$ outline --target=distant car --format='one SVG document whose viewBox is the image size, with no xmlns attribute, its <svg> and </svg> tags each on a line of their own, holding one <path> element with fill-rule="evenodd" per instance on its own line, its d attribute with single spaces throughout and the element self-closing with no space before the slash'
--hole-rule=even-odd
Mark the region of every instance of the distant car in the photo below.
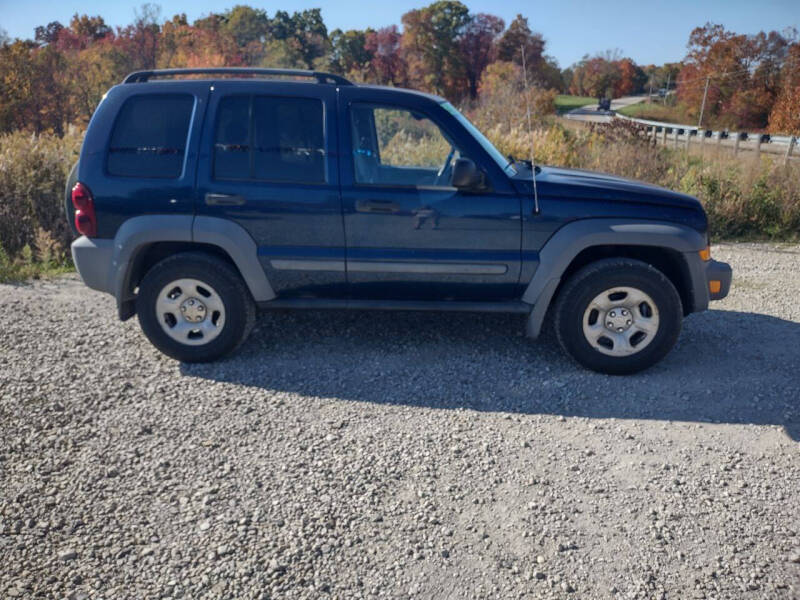
<svg viewBox="0 0 800 600">
<path fill-rule="evenodd" d="M 612 176 L 509 161 L 453 106 L 438 96 L 408 90 L 353 84 L 339 76 L 316 72 L 267 69 L 190 69 L 136 72 L 107 92 L 90 122 L 79 158 L 67 184 L 67 212 L 79 237 L 72 244 L 72 257 L 86 285 L 114 295 L 121 320 L 136 315 L 147 338 L 166 355 L 188 362 L 215 360 L 233 351 L 250 333 L 258 309 L 331 308 L 506 312 L 526 315 L 528 336 L 536 338 L 543 326 L 552 326 L 563 348 L 580 364 L 605 373 L 633 373 L 662 359 L 676 342 L 684 315 L 706 309 L 710 300 L 726 297 L 731 281 L 731 267 L 710 259 L 707 216 L 696 198 Z"/>
<path fill-rule="evenodd" d="M 598 105 L 596 110 L 601 111 L 607 111 L 611 110 L 611 100 L 607 98 L 598 99 Z"/>
</svg>

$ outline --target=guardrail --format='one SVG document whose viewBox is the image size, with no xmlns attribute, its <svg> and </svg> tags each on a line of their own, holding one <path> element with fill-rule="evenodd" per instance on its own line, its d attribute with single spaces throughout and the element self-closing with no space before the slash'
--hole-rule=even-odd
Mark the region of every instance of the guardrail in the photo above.
<svg viewBox="0 0 800 600">
<path fill-rule="evenodd" d="M 733 150 L 735 156 L 743 149 L 753 150 L 757 156 L 766 149 L 772 153 L 783 154 L 784 164 L 788 164 L 799 139 L 795 136 L 785 136 L 744 132 L 733 132 L 726 130 L 712 130 L 690 125 L 662 122 L 631 117 L 616 113 L 614 117 L 642 124 L 647 127 L 648 135 L 652 134 L 654 142 L 657 143 L 660 136 L 664 146 L 671 140 L 676 148 L 679 143 L 679 137 L 683 138 L 684 145 L 688 149 L 693 137 L 702 146 L 707 138 L 720 147 L 723 140 L 733 140 Z M 740 145 L 743 141 L 751 144 L 749 148 L 744 148 Z"/>
</svg>

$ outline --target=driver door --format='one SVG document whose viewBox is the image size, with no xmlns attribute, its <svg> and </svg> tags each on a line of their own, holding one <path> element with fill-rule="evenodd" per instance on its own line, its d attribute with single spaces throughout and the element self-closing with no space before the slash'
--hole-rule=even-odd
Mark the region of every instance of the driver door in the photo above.
<svg viewBox="0 0 800 600">
<path fill-rule="evenodd" d="M 497 300 L 510 298 L 516 295 L 520 269 L 520 201 L 517 195 L 488 192 L 478 194 L 461 192 L 449 184 L 453 159 L 464 156 L 449 133 L 428 112 L 361 99 L 346 101 L 347 88 L 341 88 L 340 116 L 342 145 L 341 180 L 345 232 L 347 281 L 351 295 L 358 298 L 436 300 Z"/>
</svg>

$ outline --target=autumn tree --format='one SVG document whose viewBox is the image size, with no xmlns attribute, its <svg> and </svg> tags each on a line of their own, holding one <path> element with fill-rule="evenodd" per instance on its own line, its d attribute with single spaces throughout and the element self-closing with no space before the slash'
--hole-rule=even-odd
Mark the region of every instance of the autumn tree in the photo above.
<svg viewBox="0 0 800 600">
<path fill-rule="evenodd" d="M 403 15 L 404 32 L 394 25 L 374 30 L 335 30 L 329 35 L 319 9 L 295 11 L 277 10 L 273 15 L 260 8 L 239 4 L 224 12 L 210 13 L 189 24 L 184 13 L 162 21 L 157 5 L 143 4 L 131 24 L 112 30 L 99 15 L 75 14 L 66 26 L 54 20 L 35 28 L 35 41 L 0 40 L 0 130 L 16 128 L 61 133 L 68 123 L 86 124 L 104 92 L 130 72 L 138 69 L 245 65 L 302 68 L 327 68 L 364 81 L 426 89 L 458 101 L 469 98 L 474 106 L 483 89 L 491 89 L 499 111 L 505 94 L 517 93 L 521 85 L 521 62 L 524 54 L 531 89 L 562 88 L 562 74 L 555 61 L 544 54 L 545 40 L 531 30 L 526 19 L 518 15 L 506 30 L 501 19 L 486 13 L 470 14 L 466 6 L 457 0 L 441 0 Z M 765 72 L 765 82 L 775 78 Z"/>
<path fill-rule="evenodd" d="M 525 87 L 522 67 L 511 61 L 495 61 L 486 68 L 481 79 L 480 87 L 479 114 L 475 115 L 478 127 L 488 130 L 504 126 L 511 130 L 526 122 L 528 108 L 534 121 L 555 112 L 555 98 L 558 90 L 534 86 Z"/>
<path fill-rule="evenodd" d="M 401 51 L 402 43 L 402 37 L 397 26 L 393 25 L 369 32 L 365 35 L 365 49 L 371 56 L 369 67 L 370 75 L 376 83 L 394 85 L 405 85 L 407 81 L 407 65 Z"/>
<path fill-rule="evenodd" d="M 478 87 L 481 76 L 485 69 L 494 59 L 496 52 L 495 42 L 498 36 L 504 29 L 504 21 L 498 17 L 488 14 L 480 13 L 471 17 L 460 37 L 460 50 L 463 57 L 464 68 L 468 83 L 470 97 L 474 99 L 478 94 Z"/>
<path fill-rule="evenodd" d="M 367 47 L 367 38 L 373 30 L 352 30 L 344 31 L 337 29 L 330 33 L 330 42 L 331 48 L 329 62 L 331 69 L 339 73 L 362 73 L 367 71 L 374 55 L 372 50 Z"/>
<path fill-rule="evenodd" d="M 70 28 L 78 38 L 82 41 L 84 45 L 88 45 L 103 38 L 112 33 L 111 28 L 107 26 L 101 16 L 89 16 L 84 14 L 80 16 L 76 13 L 73 17 L 70 23 Z"/>
<path fill-rule="evenodd" d="M 774 133 L 780 133 L 796 135 L 800 135 L 800 42 L 795 42 L 787 49 L 786 56 L 781 72 L 781 87 L 769 116 L 769 130 Z"/>
<path fill-rule="evenodd" d="M 207 67 L 240 66 L 244 63 L 234 34 L 227 26 L 224 18 L 206 18 L 201 27 L 188 26 L 184 15 L 176 15 L 172 20 L 164 23 L 159 43 L 159 66 L 164 68 L 187 67 Z"/>
<path fill-rule="evenodd" d="M 53 21 L 44 26 L 37 26 L 35 29 L 35 41 L 41 45 L 54 44 L 58 39 L 59 34 L 64 27 L 59 21 Z"/>
<path fill-rule="evenodd" d="M 731 127 L 762 128 L 767 125 L 770 113 L 782 88 L 782 68 L 785 62 L 789 46 L 797 36 L 796 31 L 776 32 L 761 32 L 755 35 L 736 34 L 725 29 L 722 25 L 708 23 L 702 27 L 695 28 L 690 35 L 685 65 L 678 77 L 678 96 L 691 114 L 698 114 L 706 94 L 704 113 Z M 705 85 L 708 80 L 708 92 Z"/>
<path fill-rule="evenodd" d="M 617 67 L 619 74 L 619 78 L 615 83 L 613 89 L 613 97 L 619 97 L 626 96 L 641 91 L 647 77 L 642 69 L 636 65 L 632 59 L 628 58 L 623 58 L 617 62 Z"/>
<path fill-rule="evenodd" d="M 408 64 L 409 78 L 413 85 L 455 99 L 462 97 L 465 91 L 466 70 L 463 57 L 460 51 L 460 36 L 470 20 L 468 9 L 463 3 L 453 0 L 440 0 L 426 7 L 405 13 L 402 18 L 404 29 L 402 40 L 404 55 Z"/>
<path fill-rule="evenodd" d="M 14 129 L 29 129 L 37 133 L 49 131 L 61 136 L 70 117 L 69 104 L 70 97 L 65 88 L 66 60 L 63 54 L 51 46 L 38 47 L 33 41 L 18 41 L 0 47 L 0 86 L 4 92 L 0 109 L 0 124 L 5 130 Z"/>
<path fill-rule="evenodd" d="M 0 127 L 4 131 L 29 128 L 33 121 L 28 101 L 33 91 L 34 65 L 32 58 L 32 50 L 35 43 L 28 41 L 17 40 L 12 43 L 3 45 L 0 49 L 0 86 L 3 92 L 0 104 Z"/>
<path fill-rule="evenodd" d="M 573 69 L 573 80 L 569 91 L 576 95 L 590 96 L 599 98 L 606 97 L 612 97 L 621 79 L 620 67 L 618 58 L 607 52 L 605 55 L 597 55 L 590 58 L 586 55 Z"/>
<path fill-rule="evenodd" d="M 131 57 L 135 69 L 152 69 L 156 67 L 158 52 L 158 45 L 161 29 L 159 24 L 160 16 L 160 7 L 148 3 L 142 5 L 140 9 L 136 10 L 134 23 L 120 30 L 117 37 L 121 46 Z"/>
<path fill-rule="evenodd" d="M 525 17 L 518 14 L 497 42 L 497 59 L 505 61 L 510 61 L 522 66 L 524 51 L 524 58 L 528 74 L 535 77 L 539 70 L 543 61 L 545 42 L 541 34 L 532 32 Z"/>
</svg>

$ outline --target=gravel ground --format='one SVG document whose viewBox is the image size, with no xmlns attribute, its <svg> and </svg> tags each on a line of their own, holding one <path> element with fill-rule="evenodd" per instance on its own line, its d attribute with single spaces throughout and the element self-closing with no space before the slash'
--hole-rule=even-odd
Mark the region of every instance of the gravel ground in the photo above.
<svg viewBox="0 0 800 600">
<path fill-rule="evenodd" d="M 735 281 L 731 296 L 708 312 L 688 317 L 678 346 L 662 364 L 641 375 L 618 378 L 584 372 L 564 358 L 552 340 L 527 341 L 519 316 L 398 313 L 269 313 L 261 316 L 256 331 L 236 356 L 218 364 L 185 366 L 159 355 L 144 339 L 135 320 L 118 323 L 112 298 L 89 290 L 73 276 L 0 289 L 0 597 L 87 598 L 797 598 L 800 594 L 800 246 L 722 245 L 714 255 L 734 264 Z"/>
</svg>

